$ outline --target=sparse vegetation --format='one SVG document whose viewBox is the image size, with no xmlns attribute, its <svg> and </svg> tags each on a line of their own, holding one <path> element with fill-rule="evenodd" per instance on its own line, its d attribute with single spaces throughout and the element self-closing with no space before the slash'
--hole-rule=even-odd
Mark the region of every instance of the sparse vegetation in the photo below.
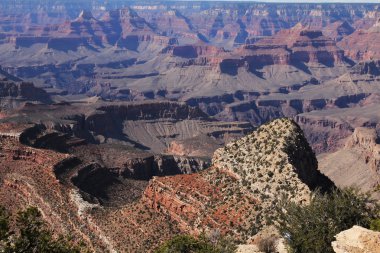
<svg viewBox="0 0 380 253">
<path fill-rule="evenodd" d="M 276 242 L 278 238 L 272 236 L 270 237 L 264 238 L 259 241 L 258 246 L 258 247 L 261 252 L 270 253 L 275 253 L 276 251 Z"/>
<path fill-rule="evenodd" d="M 35 252 L 42 253 L 71 253 L 90 252 L 83 247 L 78 246 L 70 239 L 62 236 L 56 237 L 51 231 L 47 229 L 40 212 L 37 208 L 31 207 L 23 211 L 20 211 L 17 215 L 15 223 L 15 229 L 11 230 L 10 222 L 11 218 L 8 215 L 3 207 L 0 207 L 0 252 L 5 253 L 31 253 Z"/>
<path fill-rule="evenodd" d="M 359 225 L 364 227 L 369 228 L 374 219 L 379 218 L 375 210 L 379 208 L 373 200 L 371 200 L 368 194 L 362 194 L 355 190 L 351 189 L 345 189 L 343 190 L 335 190 L 329 194 L 315 193 L 309 204 L 304 206 L 289 202 L 284 200 L 279 206 L 279 211 L 278 228 L 281 233 L 287 240 L 289 245 L 294 253 L 318 253 L 322 252 L 327 253 L 334 253 L 331 244 L 335 235 L 342 231 L 350 228 L 355 225 Z"/>
<path fill-rule="evenodd" d="M 372 219 L 370 222 L 370 229 L 376 231 L 380 232 L 380 218 L 374 218 L 376 219 Z M 379 217 L 380 215 L 380 214 L 378 215 Z"/>
</svg>

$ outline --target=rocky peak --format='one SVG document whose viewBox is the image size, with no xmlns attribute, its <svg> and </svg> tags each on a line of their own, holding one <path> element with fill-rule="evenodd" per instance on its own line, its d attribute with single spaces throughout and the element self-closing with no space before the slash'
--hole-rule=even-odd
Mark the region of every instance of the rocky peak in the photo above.
<svg viewBox="0 0 380 253">
<path fill-rule="evenodd" d="M 337 21 L 329 25 L 324 28 L 323 29 L 324 34 L 329 37 L 335 40 L 336 41 L 340 41 L 345 37 L 355 32 L 355 30 L 349 22 L 345 21 Z"/>
<path fill-rule="evenodd" d="M 256 131 L 249 135 L 237 141 L 227 144 L 225 148 L 219 149 L 214 153 L 213 162 L 214 166 L 220 169 L 227 170 L 241 180 L 251 185 L 251 189 L 261 189 L 271 187 L 270 183 L 286 182 L 294 187 L 294 190 L 300 195 L 310 193 L 308 188 L 312 189 L 323 184 L 326 189 L 331 186 L 329 180 L 320 174 L 317 168 L 317 161 L 311 148 L 306 140 L 300 127 L 292 120 L 284 118 L 276 120 L 262 126 Z M 262 176 L 266 183 L 262 184 L 256 180 Z M 278 194 L 278 189 L 271 194 Z M 305 187 L 305 183 L 309 187 Z"/>
<path fill-rule="evenodd" d="M 253 221 L 260 228 L 273 219 L 275 205 L 282 195 L 286 195 L 292 200 L 299 203 L 308 202 L 310 190 L 319 187 L 325 190 L 333 187 L 333 183 L 321 174 L 317 169 L 317 161 L 300 128 L 295 122 L 289 119 L 278 119 L 260 127 L 250 135 L 229 144 L 215 152 L 210 168 L 200 173 L 189 175 L 180 175 L 172 177 L 155 178 L 151 181 L 144 194 L 144 201 L 157 211 L 166 215 L 177 222 L 180 228 L 191 233 L 197 233 L 206 228 L 218 229 L 223 233 L 234 235 L 238 239 L 245 239 L 256 233 L 252 228 Z"/>
<path fill-rule="evenodd" d="M 377 144 L 378 137 L 375 129 L 367 128 L 363 127 L 360 127 L 356 128 L 353 134 L 349 140 L 347 142 L 345 146 L 347 148 L 355 147 L 359 147 L 367 149 L 373 149 Z"/>
<path fill-rule="evenodd" d="M 145 23 L 146 23 L 145 19 L 141 17 L 133 10 L 129 8 L 125 8 L 125 9 L 112 10 L 107 13 L 105 17 L 105 20 L 111 20 L 126 21 L 135 22 L 139 21 Z"/>
<path fill-rule="evenodd" d="M 366 163 L 370 165 L 371 169 L 372 169 L 380 173 L 380 148 L 379 139 L 375 129 L 368 128 L 362 127 L 357 127 L 351 137 L 347 141 L 345 147 L 347 149 L 356 149 L 362 151 L 362 156 L 365 160 Z"/>
</svg>

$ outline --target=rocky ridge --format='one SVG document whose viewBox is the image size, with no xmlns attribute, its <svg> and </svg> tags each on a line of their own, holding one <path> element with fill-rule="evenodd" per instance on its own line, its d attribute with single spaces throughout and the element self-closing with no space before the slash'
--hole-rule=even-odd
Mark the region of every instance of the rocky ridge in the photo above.
<svg viewBox="0 0 380 253">
<path fill-rule="evenodd" d="M 300 129 L 293 121 L 286 119 L 279 119 L 265 125 L 246 137 L 231 143 L 215 152 L 211 168 L 196 174 L 181 176 L 153 178 L 144 193 L 143 201 L 160 213 L 164 213 L 177 222 L 182 230 L 195 234 L 199 233 L 204 228 L 219 230 L 242 240 L 246 240 L 257 232 L 262 226 L 271 224 L 274 206 L 282 194 L 299 203 L 307 202 L 310 190 L 319 187 L 326 190 L 334 184 L 317 170 L 317 161 L 311 149 L 304 138 Z"/>
</svg>

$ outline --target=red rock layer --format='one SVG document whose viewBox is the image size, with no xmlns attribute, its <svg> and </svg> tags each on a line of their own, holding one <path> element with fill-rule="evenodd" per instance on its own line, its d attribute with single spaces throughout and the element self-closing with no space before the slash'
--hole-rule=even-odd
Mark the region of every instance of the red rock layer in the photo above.
<svg viewBox="0 0 380 253">
<path fill-rule="evenodd" d="M 359 30 L 344 38 L 339 44 L 340 47 L 344 49 L 347 56 L 352 59 L 356 61 L 364 61 L 371 60 L 380 59 L 380 43 L 377 42 L 380 41 L 380 18 L 377 23 L 369 29 L 365 30 Z"/>
</svg>

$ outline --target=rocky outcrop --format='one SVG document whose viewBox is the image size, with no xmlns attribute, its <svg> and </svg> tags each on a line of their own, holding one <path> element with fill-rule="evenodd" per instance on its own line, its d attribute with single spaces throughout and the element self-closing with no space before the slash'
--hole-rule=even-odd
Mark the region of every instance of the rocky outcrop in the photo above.
<svg viewBox="0 0 380 253">
<path fill-rule="evenodd" d="M 183 174 L 189 174 L 200 171 L 210 166 L 210 161 L 207 159 L 193 157 L 165 155 L 147 155 L 149 156 L 139 158 L 137 157 L 126 159 L 122 168 L 111 168 L 111 171 L 118 176 L 120 176 L 142 180 L 148 180 L 155 176 L 163 176 Z"/>
<path fill-rule="evenodd" d="M 323 35 L 322 31 L 318 30 L 313 30 L 303 27 L 300 23 L 298 25 L 288 30 L 283 30 L 279 32 L 274 36 L 262 39 L 252 45 L 246 45 L 234 51 L 235 57 L 235 68 L 242 66 L 246 66 L 248 70 L 254 72 L 266 66 L 273 65 L 292 65 L 299 66 L 303 64 L 313 64 L 317 63 L 328 66 L 332 66 L 346 63 L 343 50 L 339 49 L 333 40 Z M 222 63 L 227 61 L 228 57 L 227 55 L 227 59 L 223 60 Z M 232 59 L 228 61 L 232 63 Z M 234 72 L 237 73 L 236 69 Z"/>
<path fill-rule="evenodd" d="M 6 81 L 0 81 L 0 97 L 4 98 L 9 97 L 14 98 L 18 98 L 27 101 L 34 102 L 32 101 L 47 102 L 51 102 L 51 101 L 48 94 L 42 89 L 38 88 L 35 87 L 33 83 L 21 82 L 13 82 L 5 80 Z"/>
<path fill-rule="evenodd" d="M 169 145 L 167 152 L 170 154 L 182 156 L 195 156 L 202 157 L 206 156 L 208 157 L 212 157 L 212 155 L 216 149 L 222 147 L 222 142 L 217 139 L 211 137 L 206 135 L 199 135 L 192 138 L 187 139 L 183 140 L 172 141 Z M 226 137 L 224 142 L 229 142 L 228 137 Z"/>
<path fill-rule="evenodd" d="M 48 104 L 52 102 L 51 98 L 43 89 L 35 87 L 33 83 L 8 81 L 8 79 L 6 78 L 0 81 L 0 116 L 7 115 L 5 114 L 10 114 L 16 110 L 21 108 L 27 103 L 44 104 Z"/>
<path fill-rule="evenodd" d="M 380 20 L 378 20 L 376 24 L 370 28 L 366 30 L 359 30 L 344 38 L 339 44 L 340 47 L 344 49 L 347 56 L 356 61 L 361 61 L 376 60 L 380 59 L 380 46 L 376 43 L 371 43 L 374 41 L 378 41 L 380 38 Z"/>
<path fill-rule="evenodd" d="M 380 165 L 380 145 L 378 139 L 379 139 L 375 129 L 360 127 L 361 128 L 356 128 L 353 134 L 350 139 L 346 142 L 345 148 L 357 148 L 362 149 L 369 154 L 365 157 L 366 162 L 371 164 L 372 168 L 380 173 L 380 168 L 377 167 Z"/>
<path fill-rule="evenodd" d="M 255 189 L 255 180 L 259 177 L 256 172 L 260 171 L 260 167 L 274 168 L 271 174 L 268 170 L 269 181 L 282 181 L 276 180 L 276 176 L 282 177 L 285 170 L 288 176 L 296 176 L 312 190 L 319 186 L 322 190 L 326 190 L 333 185 L 329 180 L 318 171 L 317 162 L 313 152 L 303 134 L 302 130 L 294 121 L 287 119 L 279 119 L 268 123 L 257 129 L 253 134 L 231 143 L 227 144 L 225 148 L 218 149 L 215 153 L 213 159 L 213 165 L 222 170 L 227 169 L 238 178 L 251 184 L 251 189 Z M 260 187 L 257 182 L 257 191 L 266 187 Z M 257 153 L 254 159 L 248 155 Z M 299 189 L 294 191 L 301 194 L 302 190 Z M 284 179 L 290 184 L 292 179 Z M 297 173 L 292 175 L 291 171 Z"/>
<path fill-rule="evenodd" d="M 374 252 L 372 253 L 380 252 L 380 232 L 372 231 L 359 226 L 354 226 L 353 228 L 343 231 L 335 236 L 337 241 L 332 242 L 332 247 L 336 253 L 365 253 Z"/>
<path fill-rule="evenodd" d="M 327 36 L 335 40 L 336 41 L 340 41 L 345 37 L 352 34 L 354 31 L 355 33 L 355 29 L 349 22 L 345 21 L 337 21 L 328 26 L 323 29 L 323 33 Z"/>
<path fill-rule="evenodd" d="M 251 134 L 241 139 L 231 143 L 215 152 L 212 167 L 199 173 L 184 176 L 164 177 L 154 177 L 145 191 L 143 201 L 160 213 L 164 213 L 177 222 L 182 230 L 197 234 L 204 228 L 218 229 L 225 234 L 230 234 L 235 238 L 246 239 L 271 220 L 272 208 L 278 197 L 283 193 L 287 194 L 293 200 L 301 203 L 307 201 L 311 189 L 318 187 L 327 190 L 334 185 L 317 170 L 317 162 L 300 129 L 293 121 L 286 119 L 280 119 L 264 125 Z M 252 223 L 256 224 L 253 230 Z"/>
<path fill-rule="evenodd" d="M 92 203 L 97 203 L 111 205 L 119 205 L 120 203 L 114 193 L 112 193 L 112 188 L 130 179 L 134 180 L 145 181 L 149 180 L 154 176 L 165 176 L 172 175 L 189 174 L 201 171 L 209 166 L 210 162 L 206 159 L 190 157 L 183 157 L 164 155 L 154 155 L 145 154 L 145 156 L 125 158 L 119 158 L 124 163 L 119 167 L 105 167 L 97 163 L 83 164 L 78 164 L 76 160 L 67 162 L 76 166 L 69 167 L 64 165 L 59 166 L 60 173 L 56 175 L 63 181 L 70 179 L 74 185 L 82 191 L 82 197 Z M 65 171 L 60 167 L 67 167 Z"/>
<path fill-rule="evenodd" d="M 314 117 L 311 115 L 306 114 L 302 114 L 295 117 L 296 122 L 300 125 L 304 132 L 306 137 L 313 148 L 314 151 L 318 154 L 328 152 L 333 152 L 337 150 L 343 146 L 342 140 L 350 136 L 354 129 L 349 123 L 339 120 L 330 119 L 325 117 Z"/>
<path fill-rule="evenodd" d="M 345 145 L 340 149 L 333 153 L 321 155 L 319 158 L 319 164 L 320 170 L 340 187 L 355 187 L 364 192 L 370 192 L 374 198 L 380 198 L 380 194 L 377 190 L 380 184 L 380 154 L 379 156 L 380 146 L 378 143 L 378 136 L 374 128 L 357 127 L 351 136 L 347 138 Z"/>
</svg>

